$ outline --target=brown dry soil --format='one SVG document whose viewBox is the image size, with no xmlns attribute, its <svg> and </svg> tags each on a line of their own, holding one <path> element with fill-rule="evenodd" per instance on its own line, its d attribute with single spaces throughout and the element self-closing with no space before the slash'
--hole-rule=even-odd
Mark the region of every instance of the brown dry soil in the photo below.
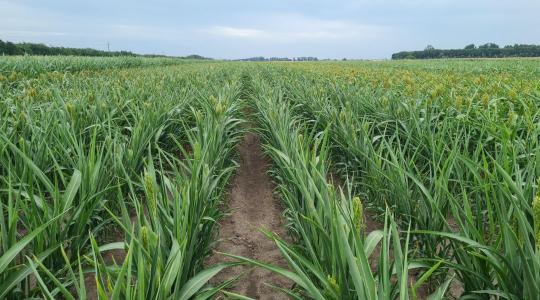
<svg viewBox="0 0 540 300">
<path fill-rule="evenodd" d="M 263 228 L 275 233 L 283 238 L 287 235 L 282 216 L 282 208 L 278 199 L 274 198 L 273 193 L 274 187 L 270 178 L 267 173 L 270 162 L 267 157 L 263 154 L 259 138 L 253 133 L 248 133 L 238 147 L 240 158 L 240 164 L 232 183 L 232 189 L 227 203 L 229 214 L 222 219 L 219 228 L 219 240 L 212 254 L 207 261 L 208 265 L 232 260 L 215 252 L 229 253 L 273 264 L 286 268 L 286 264 L 274 242 L 257 229 Z M 289 289 L 293 284 L 288 280 L 276 274 L 261 268 L 252 268 L 248 266 L 240 266 L 224 270 L 211 280 L 213 284 L 221 283 L 244 272 L 249 272 L 226 290 L 257 299 L 288 299 L 285 295 L 269 287 L 265 283 Z"/>
</svg>

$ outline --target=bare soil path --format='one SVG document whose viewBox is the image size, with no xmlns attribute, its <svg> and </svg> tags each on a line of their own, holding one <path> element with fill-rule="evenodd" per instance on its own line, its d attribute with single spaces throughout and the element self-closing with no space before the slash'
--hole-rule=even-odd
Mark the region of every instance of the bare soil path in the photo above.
<svg viewBox="0 0 540 300">
<path fill-rule="evenodd" d="M 232 183 L 232 187 L 227 205 L 230 213 L 220 222 L 219 233 L 219 241 L 214 250 L 221 252 L 238 255 L 286 267 L 286 263 L 282 258 L 279 251 L 274 242 L 257 230 L 263 228 L 271 231 L 282 237 L 286 236 L 286 230 L 283 225 L 282 210 L 279 200 L 273 197 L 273 184 L 267 173 L 270 162 L 264 155 L 261 148 L 260 140 L 255 134 L 250 132 L 244 138 L 238 147 L 240 158 L 240 164 Z M 233 277 L 243 272 L 249 271 L 248 274 L 235 283 L 233 287 L 227 290 L 257 299 L 287 299 L 286 296 L 265 285 L 266 283 L 281 287 L 290 288 L 291 282 L 280 276 L 269 271 L 258 268 L 254 269 L 246 265 L 224 270 L 213 279 L 212 283 L 217 284 Z M 207 261 L 208 265 L 231 260 L 215 252 Z"/>
</svg>

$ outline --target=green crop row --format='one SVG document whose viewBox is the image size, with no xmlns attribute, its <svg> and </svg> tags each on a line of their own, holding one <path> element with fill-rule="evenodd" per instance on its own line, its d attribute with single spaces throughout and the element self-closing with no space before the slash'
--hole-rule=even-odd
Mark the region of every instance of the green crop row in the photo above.
<svg viewBox="0 0 540 300">
<path fill-rule="evenodd" d="M 353 194 L 358 194 L 375 219 L 383 220 L 387 209 L 394 213 L 400 230 L 410 230 L 410 259 L 432 267 L 428 288 L 434 291 L 455 275 L 454 284 L 460 287 L 462 297 L 477 298 L 538 299 L 540 292 L 540 259 L 538 183 L 540 176 L 540 88 L 534 70 L 537 61 L 531 61 L 527 69 L 518 68 L 491 74 L 489 68 L 460 73 L 463 78 L 449 86 L 457 75 L 449 66 L 442 65 L 439 69 L 431 69 L 436 62 L 424 63 L 425 68 L 418 66 L 384 64 L 376 65 L 348 65 L 353 71 L 335 64 L 267 67 L 263 76 L 283 98 L 281 106 L 290 107 L 294 117 L 303 120 L 308 132 L 323 132 L 330 137 L 331 157 L 335 162 L 335 170 L 353 184 Z M 417 88 L 423 79 L 434 89 Z M 475 100 L 483 89 L 490 93 Z M 429 273 L 427 268 L 415 277 Z M 514 72 L 517 78 L 506 78 Z M 463 102 L 455 103 L 460 96 Z"/>
<path fill-rule="evenodd" d="M 124 57 L 88 57 L 66 56 L 3 56 L 0 60 L 0 74 L 1 78 L 15 80 L 29 76 L 37 76 L 41 74 L 53 72 L 57 74 L 66 72 L 89 71 L 94 71 L 108 69 L 121 69 L 138 67 L 163 66 L 193 63 L 196 61 L 177 58 L 169 58 L 165 57 L 159 58 L 132 57 L 128 56 Z"/>
<path fill-rule="evenodd" d="M 25 77 L 14 83 L 1 83 L 0 122 L 0 271 L 0 298 L 18 299 L 35 297 L 49 299 L 98 298 L 105 299 L 188 299 L 196 294 L 208 298 L 218 289 L 206 289 L 205 282 L 227 265 L 219 265 L 203 270 L 203 260 L 210 250 L 213 228 L 221 214 L 218 207 L 223 197 L 228 180 L 235 167 L 233 149 L 241 134 L 240 101 L 241 86 L 235 73 L 216 69 L 210 72 L 192 65 L 104 71 L 92 74 L 66 73 L 46 79 Z"/>
</svg>

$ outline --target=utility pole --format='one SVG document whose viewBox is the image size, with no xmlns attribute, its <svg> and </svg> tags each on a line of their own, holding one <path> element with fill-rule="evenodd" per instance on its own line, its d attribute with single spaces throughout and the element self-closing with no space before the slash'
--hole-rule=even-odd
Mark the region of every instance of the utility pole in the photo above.
<svg viewBox="0 0 540 300">
<path fill-rule="evenodd" d="M 110 44 L 107 40 L 107 51 L 110 52 Z"/>
</svg>

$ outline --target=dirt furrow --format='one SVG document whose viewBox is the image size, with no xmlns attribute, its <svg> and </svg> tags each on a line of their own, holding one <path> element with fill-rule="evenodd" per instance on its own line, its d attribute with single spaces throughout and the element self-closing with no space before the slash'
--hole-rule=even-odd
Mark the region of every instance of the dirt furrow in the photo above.
<svg viewBox="0 0 540 300">
<path fill-rule="evenodd" d="M 269 165 L 269 161 L 263 154 L 259 138 L 253 133 L 248 133 L 238 147 L 240 158 L 240 164 L 232 183 L 232 187 L 227 204 L 229 214 L 220 222 L 219 231 L 219 241 L 214 250 L 221 252 L 234 254 L 286 267 L 286 263 L 282 258 L 279 251 L 274 242 L 257 230 L 263 228 L 276 233 L 281 237 L 285 237 L 287 233 L 283 225 L 282 210 L 279 200 L 274 198 L 272 181 L 267 172 Z M 284 295 L 268 287 L 265 283 L 287 288 L 291 288 L 291 282 L 280 276 L 260 268 L 252 269 L 246 265 L 225 270 L 212 280 L 214 284 L 227 280 L 243 272 L 250 271 L 247 275 L 235 283 L 229 291 L 245 295 L 257 299 L 288 299 Z M 208 265 L 231 260 L 223 256 L 215 253 L 207 261 Z"/>
</svg>

